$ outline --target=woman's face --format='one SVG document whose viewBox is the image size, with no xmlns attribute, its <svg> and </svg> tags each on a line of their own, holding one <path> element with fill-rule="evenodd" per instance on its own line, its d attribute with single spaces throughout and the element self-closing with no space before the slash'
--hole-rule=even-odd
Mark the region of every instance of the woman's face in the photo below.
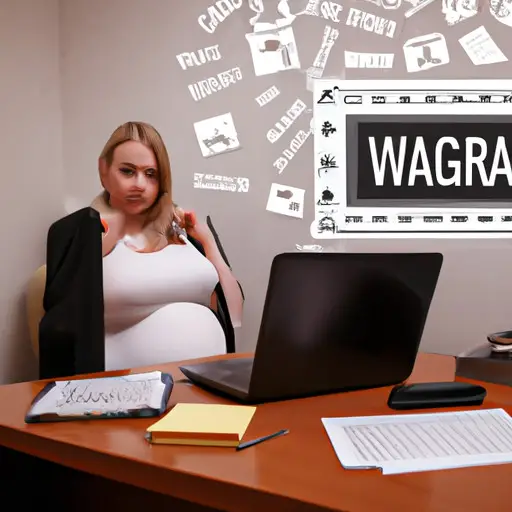
<svg viewBox="0 0 512 512">
<path fill-rule="evenodd" d="M 110 204 L 113 208 L 121 211 L 128 215 L 137 215 L 142 213 L 153 205 L 158 197 L 159 189 L 158 171 L 156 158 L 152 150 L 142 143 L 135 141 L 128 141 L 118 146 L 114 152 L 112 164 L 108 169 L 105 162 L 100 162 L 100 169 L 104 187 L 110 195 Z"/>
</svg>

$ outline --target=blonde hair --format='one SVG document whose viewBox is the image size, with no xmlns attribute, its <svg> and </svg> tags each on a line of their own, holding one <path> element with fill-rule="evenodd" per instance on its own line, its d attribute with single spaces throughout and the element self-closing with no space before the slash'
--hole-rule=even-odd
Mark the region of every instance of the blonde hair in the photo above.
<svg viewBox="0 0 512 512">
<path fill-rule="evenodd" d="M 152 125 L 142 122 L 126 122 L 120 126 L 111 134 L 100 155 L 100 159 L 104 159 L 108 168 L 112 165 L 115 149 L 122 144 L 129 141 L 139 142 L 151 149 L 155 156 L 157 163 L 159 186 L 159 192 L 154 204 L 147 210 L 147 217 L 144 224 L 144 231 L 149 240 L 155 240 L 153 250 L 160 248 L 170 243 L 181 243 L 174 227 L 174 222 L 181 224 L 182 220 L 180 217 L 182 212 L 172 200 L 172 181 L 170 160 L 166 147 L 160 134 Z M 100 210 L 109 207 L 110 195 L 106 189 L 94 202 L 92 206 Z"/>
</svg>

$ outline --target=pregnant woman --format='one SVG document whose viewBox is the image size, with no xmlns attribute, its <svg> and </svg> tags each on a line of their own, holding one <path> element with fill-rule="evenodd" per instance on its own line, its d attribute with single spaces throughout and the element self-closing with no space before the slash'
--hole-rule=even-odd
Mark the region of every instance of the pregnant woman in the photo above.
<svg viewBox="0 0 512 512">
<path fill-rule="evenodd" d="M 211 230 L 207 225 L 197 220 L 194 213 L 181 210 L 173 203 L 171 173 L 168 153 L 160 135 L 151 125 L 138 122 L 128 122 L 117 128 L 106 144 L 99 158 L 100 179 L 104 190 L 90 205 L 99 212 L 107 229 L 103 237 L 103 285 L 105 320 L 105 370 L 113 370 L 226 353 L 226 336 L 217 315 L 218 299 L 215 289 L 220 285 L 233 327 L 242 325 L 243 296 L 239 285 L 221 254 Z"/>
</svg>

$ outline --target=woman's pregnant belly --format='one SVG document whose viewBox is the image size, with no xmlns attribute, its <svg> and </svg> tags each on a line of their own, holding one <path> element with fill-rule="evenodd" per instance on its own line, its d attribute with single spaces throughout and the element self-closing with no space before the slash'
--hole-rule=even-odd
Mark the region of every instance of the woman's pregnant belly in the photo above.
<svg viewBox="0 0 512 512">
<path fill-rule="evenodd" d="M 217 355 L 226 353 L 226 344 L 224 332 L 214 313 L 207 307 L 193 303 L 175 303 L 164 306 L 135 325 L 114 334 L 106 334 L 105 341 L 105 360 L 106 370 L 116 370 L 148 365 L 152 365 L 187 359 Z"/>
</svg>

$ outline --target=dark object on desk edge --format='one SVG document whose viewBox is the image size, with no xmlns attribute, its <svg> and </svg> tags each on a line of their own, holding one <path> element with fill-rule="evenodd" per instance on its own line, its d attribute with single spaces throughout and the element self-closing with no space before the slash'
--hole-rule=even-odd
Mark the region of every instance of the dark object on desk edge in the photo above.
<svg viewBox="0 0 512 512">
<path fill-rule="evenodd" d="M 485 388 L 481 386 L 473 384 L 460 382 L 434 382 L 430 383 L 404 384 L 395 386 L 391 391 L 388 400 L 388 406 L 393 409 L 402 410 L 428 408 L 434 408 L 481 405 L 487 393 Z"/>
<path fill-rule="evenodd" d="M 456 358 L 456 376 L 471 379 L 497 384 L 512 386 L 512 359 L 509 353 L 505 353 L 493 352 L 490 347 L 483 346 L 464 356 L 460 356 Z"/>
</svg>

